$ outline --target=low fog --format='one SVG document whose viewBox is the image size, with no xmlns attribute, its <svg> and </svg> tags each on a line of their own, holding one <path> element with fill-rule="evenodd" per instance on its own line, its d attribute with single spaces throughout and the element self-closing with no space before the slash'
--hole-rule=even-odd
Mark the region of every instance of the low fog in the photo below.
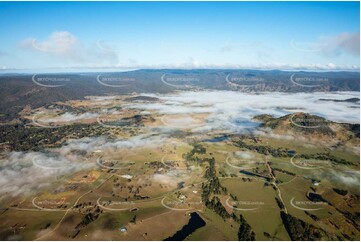
<svg viewBox="0 0 361 242">
<path fill-rule="evenodd" d="M 277 117 L 300 111 L 318 115 L 333 121 L 353 123 L 359 123 L 359 104 L 344 102 L 321 101 L 318 99 L 337 99 L 341 100 L 358 97 L 359 93 L 354 92 L 332 93 L 261 93 L 257 94 L 226 91 L 203 91 L 199 92 L 185 92 L 163 95 L 147 95 L 159 98 L 162 102 L 156 103 L 130 103 L 121 108 L 132 108 L 139 109 L 142 113 L 157 112 L 163 115 L 181 114 L 182 119 L 189 114 L 209 114 L 206 123 L 193 128 L 193 132 L 206 133 L 212 130 L 218 130 L 226 132 L 244 132 L 250 129 L 264 135 L 272 135 L 266 130 L 254 130 L 253 128 L 258 126 L 257 122 L 252 121 L 253 116 L 261 114 L 271 114 Z M 85 138 L 68 140 L 62 147 L 40 152 L 9 152 L 3 160 L 0 172 L 0 196 L 6 195 L 35 194 L 39 189 L 47 186 L 63 176 L 72 174 L 77 171 L 89 169 L 96 166 L 96 162 L 85 159 L 96 151 L 122 151 L 131 152 L 141 148 L 156 148 L 169 143 L 175 127 L 164 126 L 149 129 L 147 135 L 140 135 L 125 139 L 110 139 L 106 137 Z M 74 114 L 66 113 L 52 121 L 65 121 L 96 117 L 105 112 L 119 112 L 114 109 L 101 110 L 99 114 L 95 113 Z M 356 178 L 339 174 L 333 175 L 346 183 L 355 184 L 359 183 L 358 173 Z M 249 159 L 248 154 L 238 154 L 241 158 Z M 98 100 L 108 100 L 104 98 Z"/>
<path fill-rule="evenodd" d="M 35 195 L 41 188 L 45 188 L 62 177 L 71 175 L 78 171 L 90 169 L 96 167 L 96 159 L 88 159 L 89 155 L 96 151 L 115 151 L 136 152 L 136 149 L 143 148 L 156 148 L 167 142 L 167 136 L 150 136 L 140 135 L 127 139 L 111 139 L 104 137 L 73 139 L 66 142 L 62 147 L 51 149 L 41 152 L 12 152 L 8 153 L 6 159 L 1 160 L 0 179 L 0 198 L 5 195 L 17 196 L 18 195 Z"/>
<path fill-rule="evenodd" d="M 153 103 L 131 104 L 126 107 L 131 108 L 135 108 L 143 110 L 154 111 L 164 115 L 169 115 L 180 114 L 183 116 L 189 114 L 209 114 L 206 124 L 199 127 L 194 128 L 193 131 L 205 132 L 217 129 L 232 132 L 240 132 L 258 126 L 257 122 L 252 121 L 253 117 L 260 114 L 270 114 L 278 117 L 297 112 L 304 112 L 320 116 L 332 121 L 352 123 L 359 123 L 359 104 L 344 102 L 321 101 L 318 99 L 334 99 L 341 100 L 359 97 L 359 92 L 312 93 L 244 93 L 229 91 L 200 91 L 195 92 L 184 92 L 166 95 L 147 95 L 161 99 L 162 103 Z"/>
</svg>

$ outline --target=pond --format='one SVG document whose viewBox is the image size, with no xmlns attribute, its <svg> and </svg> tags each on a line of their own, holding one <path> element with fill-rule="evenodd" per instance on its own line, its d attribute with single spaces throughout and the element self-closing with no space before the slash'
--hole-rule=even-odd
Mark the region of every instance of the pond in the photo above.
<svg viewBox="0 0 361 242">
<path fill-rule="evenodd" d="M 195 212 L 194 212 L 190 214 L 190 219 L 188 223 L 189 224 L 184 225 L 181 230 L 177 231 L 174 235 L 163 240 L 166 241 L 182 241 L 199 228 L 200 228 L 206 225 L 205 221 Z"/>
<path fill-rule="evenodd" d="M 218 136 L 220 137 L 215 137 L 210 139 L 206 139 L 202 141 L 204 142 L 209 142 L 213 143 L 225 141 L 225 140 L 229 139 L 229 136 Z"/>
</svg>

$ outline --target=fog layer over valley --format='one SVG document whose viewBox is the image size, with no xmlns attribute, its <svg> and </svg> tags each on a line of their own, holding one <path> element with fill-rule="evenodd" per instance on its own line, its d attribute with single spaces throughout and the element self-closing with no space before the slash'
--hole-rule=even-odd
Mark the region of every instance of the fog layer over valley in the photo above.
<svg viewBox="0 0 361 242">
<path fill-rule="evenodd" d="M 205 91 L 193 92 L 189 91 L 163 95 L 155 94 L 142 94 L 142 96 L 156 97 L 160 100 L 156 102 L 127 102 L 120 107 L 124 110 L 129 109 L 138 110 L 140 114 L 149 115 L 155 113 L 163 117 L 176 116 L 176 120 L 172 124 L 169 120 L 161 122 L 158 127 L 143 127 L 144 133 L 127 139 L 117 138 L 109 138 L 104 136 L 69 140 L 59 148 L 53 148 L 47 151 L 35 152 L 11 152 L 7 154 L 0 172 L 0 193 L 17 195 L 21 193 L 27 194 L 39 187 L 45 186 L 52 179 L 96 166 L 95 158 L 89 156 L 96 151 L 125 151 L 129 153 L 138 148 L 152 148 L 159 147 L 170 141 L 172 134 L 184 126 L 190 129 L 191 134 L 206 134 L 210 131 L 217 131 L 217 133 L 242 134 L 251 132 L 257 134 L 268 135 L 258 129 L 260 122 L 253 120 L 254 115 L 269 114 L 279 117 L 296 112 L 302 112 L 317 115 L 333 121 L 351 123 L 359 123 L 359 103 L 324 101 L 319 99 L 342 100 L 359 97 L 358 92 L 312 93 L 244 93 L 229 91 Z M 64 122 L 98 117 L 105 113 L 121 113 L 113 109 L 101 108 L 99 112 L 93 111 L 78 114 L 66 112 L 57 117 L 43 118 L 48 122 Z M 94 97 L 90 100 L 102 101 L 115 99 L 116 97 Z M 206 115 L 203 121 L 192 126 L 197 118 L 193 115 L 202 115 Z M 277 137 L 281 139 L 294 139 L 284 135 Z M 276 134 L 271 134 L 273 138 L 277 138 Z"/>
<path fill-rule="evenodd" d="M 149 110 L 153 110 L 166 115 L 175 115 L 210 114 L 205 125 L 201 127 L 194 128 L 193 131 L 207 131 L 217 129 L 232 133 L 237 132 L 257 126 L 257 123 L 252 121 L 253 116 L 264 114 L 270 114 L 278 117 L 297 112 L 302 112 L 320 116 L 332 121 L 351 123 L 359 123 L 359 103 L 323 101 L 319 99 L 329 99 L 342 100 L 360 97 L 358 92 L 311 93 L 244 93 L 229 91 L 200 91 L 196 92 L 180 92 L 175 94 L 163 95 L 148 95 L 159 98 L 162 102 L 158 103 L 134 104 L 129 105 L 128 107 Z"/>
</svg>

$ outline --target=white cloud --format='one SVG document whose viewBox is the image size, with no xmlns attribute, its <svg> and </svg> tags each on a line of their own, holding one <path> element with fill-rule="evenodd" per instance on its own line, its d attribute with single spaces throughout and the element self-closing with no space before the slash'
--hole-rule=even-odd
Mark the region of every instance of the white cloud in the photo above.
<svg viewBox="0 0 361 242">
<path fill-rule="evenodd" d="M 324 36 L 320 37 L 317 41 L 311 42 L 303 42 L 292 39 L 290 43 L 291 47 L 297 50 L 305 52 L 310 52 L 319 53 L 327 57 L 335 57 L 346 54 L 347 55 L 360 56 L 360 32 L 351 33 L 345 32 L 334 36 Z M 330 66 L 330 69 L 338 68 L 335 66 L 326 64 L 326 66 Z"/>
<path fill-rule="evenodd" d="M 255 157 L 255 155 L 253 153 L 249 152 L 242 151 L 238 151 L 234 153 L 240 158 L 245 159 L 251 159 Z"/>
<path fill-rule="evenodd" d="M 115 110 L 103 109 L 98 111 L 100 112 L 99 113 L 89 112 L 80 113 L 78 114 L 70 112 L 67 112 L 59 114 L 58 111 L 60 110 L 48 110 L 48 112 L 40 111 L 34 114 L 32 117 L 33 124 L 38 126 L 49 127 L 53 126 L 53 124 L 57 125 L 67 123 L 93 120 L 96 118 L 100 117 L 101 113 L 104 114 L 115 114 L 120 113 Z"/>
<path fill-rule="evenodd" d="M 116 50 L 112 49 L 102 42 L 98 42 L 92 45 L 87 45 L 83 43 L 75 36 L 71 33 L 66 31 L 54 31 L 46 40 L 40 41 L 35 38 L 29 38 L 22 41 L 20 45 L 23 48 L 32 50 L 38 53 L 41 53 L 56 63 L 68 64 L 69 60 L 73 64 L 80 64 L 84 65 L 95 64 L 114 64 L 118 63 L 118 55 Z"/>
<path fill-rule="evenodd" d="M 323 45 L 322 52 L 327 55 L 339 55 L 343 53 L 346 53 L 358 56 L 360 55 L 360 32 L 350 33 L 345 32 L 340 34 L 336 36 L 328 37 L 323 37 L 318 41 L 321 43 L 325 43 L 325 45 Z"/>
<path fill-rule="evenodd" d="M 98 117 L 99 115 L 100 114 L 85 112 L 87 113 L 77 114 L 66 112 L 56 117 L 46 118 L 41 118 L 37 120 L 41 122 L 42 123 L 46 123 L 69 122 L 73 122 L 82 120 L 87 119 L 93 119 Z"/>
<path fill-rule="evenodd" d="M 332 170 L 331 173 L 326 174 L 327 177 L 331 180 L 337 182 L 335 183 L 340 183 L 346 186 L 355 187 L 353 186 L 359 187 L 360 185 L 360 172 L 358 171 L 348 171 L 350 172 L 336 171 Z"/>
<path fill-rule="evenodd" d="M 30 38 L 23 41 L 23 47 L 29 47 L 41 52 L 49 52 L 56 53 L 60 55 L 64 55 L 64 56 L 72 54 L 72 50 L 79 48 L 80 43 L 76 37 L 70 33 L 65 31 L 56 31 L 58 32 L 53 32 L 48 38 L 48 39 L 42 42 L 40 42 L 34 38 Z"/>
<path fill-rule="evenodd" d="M 266 70 L 272 70 L 276 69 L 281 70 L 345 70 L 350 70 L 359 71 L 360 67 L 357 65 L 339 65 L 332 63 L 315 63 L 311 64 L 291 63 L 261 62 L 263 63 L 251 64 L 247 65 L 243 64 L 223 63 L 225 64 L 213 63 L 209 63 L 197 61 L 191 62 L 174 63 L 164 64 L 160 64 L 152 65 L 148 64 L 126 65 L 121 65 L 103 66 L 99 65 L 95 66 L 89 66 L 89 68 L 110 69 L 114 68 L 125 69 L 243 69 Z M 259 57 L 261 58 L 261 54 Z"/>
</svg>

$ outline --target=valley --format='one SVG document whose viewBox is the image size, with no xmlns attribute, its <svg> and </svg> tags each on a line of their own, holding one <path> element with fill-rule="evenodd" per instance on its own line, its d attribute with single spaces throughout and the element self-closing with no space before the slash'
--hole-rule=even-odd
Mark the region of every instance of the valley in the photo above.
<svg viewBox="0 0 361 242">
<path fill-rule="evenodd" d="M 191 214 L 197 213 L 205 224 L 188 235 L 186 239 L 253 240 L 302 240 L 306 239 L 355 240 L 359 237 L 359 124 L 349 124 L 336 119 L 332 111 L 323 109 L 322 104 L 306 93 L 301 97 L 289 94 L 290 102 L 286 104 L 271 104 L 269 100 L 275 100 L 272 94 L 253 94 L 230 92 L 202 91 L 195 96 L 190 92 L 181 91 L 169 94 L 143 94 L 100 96 L 88 96 L 80 100 L 75 99 L 58 102 L 37 108 L 26 108 L 19 113 L 19 118 L 24 124 L 4 124 L 0 127 L 3 135 L 1 140 L 2 160 L 1 217 L 0 235 L 2 239 L 41 240 L 162 240 L 172 236 L 189 222 Z M 315 103 L 323 117 L 309 114 L 305 102 Z M 242 100 L 236 105 L 228 106 L 228 98 L 218 99 L 218 96 Z M 348 104 L 338 102 L 347 113 Z M 255 115 L 265 109 L 265 114 Z M 301 233 L 310 237 L 298 237 Z M 297 105 L 297 99 L 304 101 Z M 350 120 L 356 120 L 357 113 Z M 248 105 L 250 99 L 254 104 Z"/>
</svg>

